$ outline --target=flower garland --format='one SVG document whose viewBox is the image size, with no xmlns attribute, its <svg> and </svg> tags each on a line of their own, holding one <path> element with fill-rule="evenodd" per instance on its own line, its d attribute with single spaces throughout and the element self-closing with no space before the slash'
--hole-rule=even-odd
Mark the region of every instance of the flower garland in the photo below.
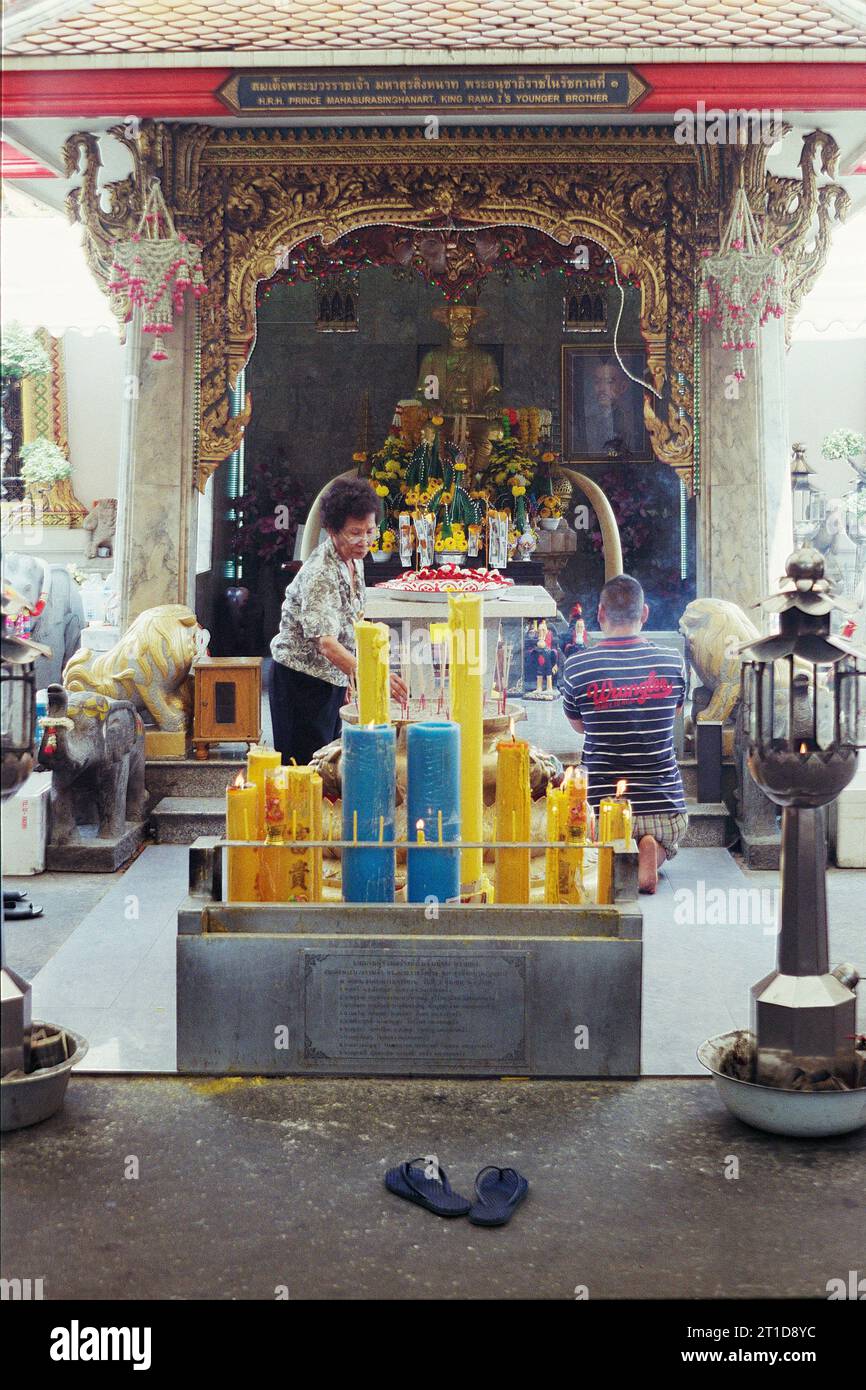
<svg viewBox="0 0 866 1390">
<path fill-rule="evenodd" d="M 143 314 L 142 332 L 156 335 L 151 359 L 158 361 L 167 359 L 163 335 L 173 331 L 173 316 L 183 311 L 184 295 L 189 289 L 196 298 L 207 292 L 201 265 L 201 249 L 176 230 L 175 225 L 164 199 L 158 179 L 153 178 L 138 228 L 130 240 L 116 243 L 108 288 L 111 295 L 127 295 L 131 305 L 127 321 L 136 307 L 141 307 Z"/>
<path fill-rule="evenodd" d="M 734 379 L 745 380 L 744 351 L 756 348 L 757 329 L 771 316 L 780 317 L 785 313 L 785 290 L 784 267 L 778 247 L 767 253 L 744 190 L 742 178 L 735 193 L 730 217 L 721 239 L 719 252 L 715 255 L 705 250 L 700 280 L 698 314 L 702 321 L 722 327 L 722 347 L 735 353 Z"/>
</svg>

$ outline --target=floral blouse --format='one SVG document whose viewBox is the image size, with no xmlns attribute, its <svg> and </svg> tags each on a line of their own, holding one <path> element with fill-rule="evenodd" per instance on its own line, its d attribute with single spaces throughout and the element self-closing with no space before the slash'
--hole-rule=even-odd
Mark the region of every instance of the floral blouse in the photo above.
<svg viewBox="0 0 866 1390">
<path fill-rule="evenodd" d="M 318 648 L 318 639 L 327 636 L 335 638 L 350 651 L 355 651 L 353 624 L 364 616 L 365 592 L 363 561 L 355 560 L 356 585 L 353 593 L 345 563 L 341 559 L 330 537 L 326 537 L 312 553 L 287 588 L 281 611 L 280 629 L 271 642 L 271 654 L 277 662 L 337 686 L 348 686 L 349 677 L 326 658 Z"/>
</svg>

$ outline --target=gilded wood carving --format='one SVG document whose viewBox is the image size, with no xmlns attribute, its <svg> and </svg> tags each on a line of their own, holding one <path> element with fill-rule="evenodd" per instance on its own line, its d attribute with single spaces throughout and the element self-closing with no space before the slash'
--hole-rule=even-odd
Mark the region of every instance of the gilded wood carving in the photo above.
<svg viewBox="0 0 866 1390">
<path fill-rule="evenodd" d="M 255 290 L 296 244 L 317 235 L 327 244 L 364 225 L 394 223 L 416 226 L 525 225 L 567 244 L 575 237 L 598 241 L 614 258 L 620 272 L 636 274 L 641 286 L 641 331 L 647 346 L 649 375 L 658 396 L 646 392 L 644 414 L 655 454 L 691 485 L 693 440 L 692 369 L 698 175 L 695 147 L 677 145 L 666 128 L 452 129 L 429 141 L 421 129 L 318 131 L 219 128 L 145 122 L 134 136 L 123 125 L 110 132 L 129 148 L 134 173 L 104 190 L 108 211 L 99 206 L 99 151 L 93 136 L 78 133 L 66 143 L 67 168 L 72 172 L 84 157 L 83 184 L 70 198 L 70 215 L 85 224 L 91 270 L 105 284 L 113 239 L 128 235 L 140 214 L 141 190 L 155 173 L 179 227 L 203 247 L 203 270 L 210 290 L 200 303 L 202 339 L 200 448 L 196 482 L 199 486 L 240 441 L 250 410 L 231 418 L 228 395 L 248 357 L 255 337 Z"/>
</svg>

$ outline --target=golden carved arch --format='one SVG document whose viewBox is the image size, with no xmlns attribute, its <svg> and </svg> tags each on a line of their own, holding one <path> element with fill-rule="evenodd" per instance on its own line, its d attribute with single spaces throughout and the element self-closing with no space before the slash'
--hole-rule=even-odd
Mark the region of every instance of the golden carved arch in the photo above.
<svg viewBox="0 0 866 1390">
<path fill-rule="evenodd" d="M 271 276 L 294 245 L 317 236 L 328 244 L 365 225 L 443 226 L 525 225 L 567 244 L 575 237 L 595 240 L 609 250 L 621 273 L 636 273 L 641 283 L 641 330 L 648 349 L 648 374 L 658 395 L 645 393 L 645 419 L 656 456 L 673 466 L 691 488 L 693 447 L 692 338 L 697 206 L 697 171 L 694 148 L 676 144 L 668 128 L 448 129 L 430 141 L 421 129 L 314 131 L 267 129 L 225 129 L 144 122 L 134 151 L 134 183 L 157 172 L 179 226 L 203 248 L 203 269 L 210 291 L 200 302 L 202 342 L 198 485 L 239 445 L 250 411 L 231 417 L 229 394 L 255 342 L 255 285 Z M 85 224 L 98 251 L 90 260 L 98 274 L 112 241 L 138 212 L 126 179 L 106 214 L 88 190 L 97 183 L 91 170 L 72 211 Z M 80 137 L 71 137 L 71 150 L 93 156 Z"/>
</svg>

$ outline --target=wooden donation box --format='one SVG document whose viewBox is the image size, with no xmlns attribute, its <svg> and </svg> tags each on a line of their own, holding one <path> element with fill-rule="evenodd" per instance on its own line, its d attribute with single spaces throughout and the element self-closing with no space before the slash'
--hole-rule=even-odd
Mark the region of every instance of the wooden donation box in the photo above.
<svg viewBox="0 0 866 1390">
<path fill-rule="evenodd" d="M 215 743 L 258 743 L 261 732 L 261 657 L 202 657 L 193 664 L 194 683 L 193 751 L 197 758 L 206 759 L 209 755 L 209 745 Z"/>
</svg>

